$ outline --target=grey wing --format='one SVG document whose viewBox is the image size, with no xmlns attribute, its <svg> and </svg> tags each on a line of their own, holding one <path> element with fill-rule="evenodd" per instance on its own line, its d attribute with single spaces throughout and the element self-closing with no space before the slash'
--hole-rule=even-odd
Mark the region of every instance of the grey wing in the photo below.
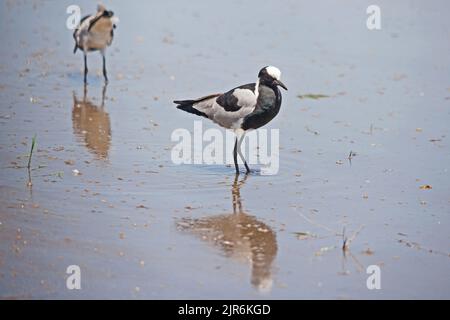
<svg viewBox="0 0 450 320">
<path fill-rule="evenodd" d="M 243 119 L 255 109 L 257 98 L 255 91 L 256 84 L 250 84 L 231 89 L 228 93 L 211 95 L 209 96 L 194 100 L 173 101 L 178 104 L 177 108 L 185 111 L 191 113 L 206 117 L 223 127 L 231 129 L 237 129 L 241 127 Z"/>
<path fill-rule="evenodd" d="M 233 89 L 217 98 L 213 107 L 214 113 L 211 119 L 215 122 L 224 127 L 234 129 L 238 129 L 242 123 L 242 119 L 253 111 L 257 102 L 256 83 L 241 86 Z"/>
<path fill-rule="evenodd" d="M 73 37 L 75 41 L 74 53 L 76 53 L 76 52 L 78 48 L 82 49 L 81 44 L 81 38 L 82 32 L 86 31 L 89 26 L 90 20 L 94 19 L 92 15 L 87 15 L 80 20 L 80 23 L 78 27 L 74 30 Z"/>
<path fill-rule="evenodd" d="M 256 99 L 257 97 L 255 93 L 256 83 L 248 84 L 233 89 L 224 94 L 217 99 L 217 103 L 222 106 L 224 110 L 230 112 L 234 112 L 238 111 L 242 108 L 253 107 L 256 105 Z"/>
</svg>

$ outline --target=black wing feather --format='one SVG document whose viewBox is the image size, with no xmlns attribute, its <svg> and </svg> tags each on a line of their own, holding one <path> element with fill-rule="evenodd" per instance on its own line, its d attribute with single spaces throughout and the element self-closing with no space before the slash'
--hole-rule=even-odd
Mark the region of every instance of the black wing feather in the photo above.
<svg viewBox="0 0 450 320">
<path fill-rule="evenodd" d="M 77 33 L 79 30 L 79 28 L 76 28 L 73 34 L 73 37 L 75 41 L 75 45 L 73 53 L 75 54 L 77 50 L 79 47 L 79 45 L 77 41 Z M 81 25 L 87 18 L 91 17 L 91 15 L 87 15 L 83 17 L 80 21 L 79 25 L 81 26 Z"/>
<path fill-rule="evenodd" d="M 224 108 L 225 111 L 231 112 L 235 112 L 240 110 L 242 106 L 238 106 L 238 100 L 234 94 L 235 90 L 240 89 L 245 89 L 250 90 L 254 92 L 256 84 L 254 83 L 250 83 L 252 84 L 248 84 L 237 87 L 220 96 L 217 100 L 217 103 Z"/>
</svg>

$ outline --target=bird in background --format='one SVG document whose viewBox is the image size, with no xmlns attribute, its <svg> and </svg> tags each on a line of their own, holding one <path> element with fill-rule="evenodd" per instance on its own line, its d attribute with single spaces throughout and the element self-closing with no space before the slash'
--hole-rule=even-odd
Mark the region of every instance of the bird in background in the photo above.
<svg viewBox="0 0 450 320">
<path fill-rule="evenodd" d="M 282 101 L 281 93 L 279 87 L 287 90 L 286 86 L 281 82 L 281 71 L 277 68 L 273 66 L 266 66 L 260 70 L 257 82 L 240 86 L 222 94 L 216 94 L 210 95 L 194 100 L 182 100 L 174 101 L 178 109 L 200 116 L 207 118 L 224 128 L 233 130 L 236 135 L 233 157 L 236 173 L 239 174 L 239 168 L 237 160 L 238 155 L 244 163 L 247 174 L 250 173 L 250 169 L 241 151 L 241 144 L 247 131 L 260 128 L 272 120 L 279 112 Z"/>
<path fill-rule="evenodd" d="M 103 73 L 106 84 L 108 82 L 108 76 L 107 78 L 105 51 L 107 47 L 111 45 L 114 37 L 114 30 L 119 20 L 114 15 L 113 11 L 109 11 L 102 5 L 98 5 L 97 12 L 95 15 L 88 15 L 81 19 L 80 24 L 74 32 L 73 37 L 75 41 L 74 54 L 75 54 L 79 48 L 84 54 L 84 83 L 87 83 L 87 76 L 88 72 L 87 61 L 87 52 L 99 51 L 101 53 L 103 60 Z"/>
</svg>

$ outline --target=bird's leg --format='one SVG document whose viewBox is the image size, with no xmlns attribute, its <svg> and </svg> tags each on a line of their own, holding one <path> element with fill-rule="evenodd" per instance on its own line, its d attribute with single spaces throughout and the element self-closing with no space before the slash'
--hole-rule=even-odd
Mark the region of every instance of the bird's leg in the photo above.
<svg viewBox="0 0 450 320">
<path fill-rule="evenodd" d="M 237 159 L 237 155 L 238 151 L 237 153 L 238 138 L 236 137 L 234 149 L 233 153 L 233 157 L 236 171 L 236 175 L 239 175 L 239 168 Z"/>
<path fill-rule="evenodd" d="M 245 134 L 242 134 L 239 139 L 237 150 L 238 148 L 238 152 L 241 159 L 244 163 L 246 169 L 246 173 L 249 174 L 251 172 L 249 167 L 241 151 L 241 145 L 243 141 L 244 137 Z"/>
<path fill-rule="evenodd" d="M 87 65 L 87 55 L 88 54 L 84 53 L 84 82 L 86 85 L 87 81 L 88 68 Z"/>
<path fill-rule="evenodd" d="M 103 63 L 103 73 L 106 85 L 108 82 L 108 80 L 106 66 L 106 61 L 105 50 L 101 50 L 101 52 Z"/>
<path fill-rule="evenodd" d="M 106 61 L 105 54 L 106 53 L 102 52 L 103 62 L 103 73 L 105 81 L 105 83 L 108 83 L 108 80 L 106 68 Z"/>
</svg>

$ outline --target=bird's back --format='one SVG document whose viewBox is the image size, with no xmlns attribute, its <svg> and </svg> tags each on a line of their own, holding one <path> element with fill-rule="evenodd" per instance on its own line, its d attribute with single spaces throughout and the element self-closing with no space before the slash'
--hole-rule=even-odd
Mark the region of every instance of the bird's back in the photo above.
<svg viewBox="0 0 450 320">
<path fill-rule="evenodd" d="M 225 128 L 234 129 L 239 129 L 242 121 L 246 115 L 250 114 L 255 108 L 257 100 L 257 96 L 255 92 L 256 84 L 252 83 L 237 87 L 223 94 L 217 94 L 195 100 L 174 101 L 179 104 L 177 107 L 182 110 L 208 118 Z"/>
<path fill-rule="evenodd" d="M 110 18 L 102 17 L 93 25 L 89 32 L 89 36 L 88 45 L 91 50 L 99 50 L 111 45 L 113 38 L 113 23 Z"/>
<path fill-rule="evenodd" d="M 82 50 L 87 51 L 91 51 L 102 50 L 111 45 L 113 39 L 114 33 L 114 23 L 112 18 L 104 16 L 93 15 L 82 18 L 80 26 L 74 33 L 74 38 L 76 42 L 76 46 Z"/>
</svg>

